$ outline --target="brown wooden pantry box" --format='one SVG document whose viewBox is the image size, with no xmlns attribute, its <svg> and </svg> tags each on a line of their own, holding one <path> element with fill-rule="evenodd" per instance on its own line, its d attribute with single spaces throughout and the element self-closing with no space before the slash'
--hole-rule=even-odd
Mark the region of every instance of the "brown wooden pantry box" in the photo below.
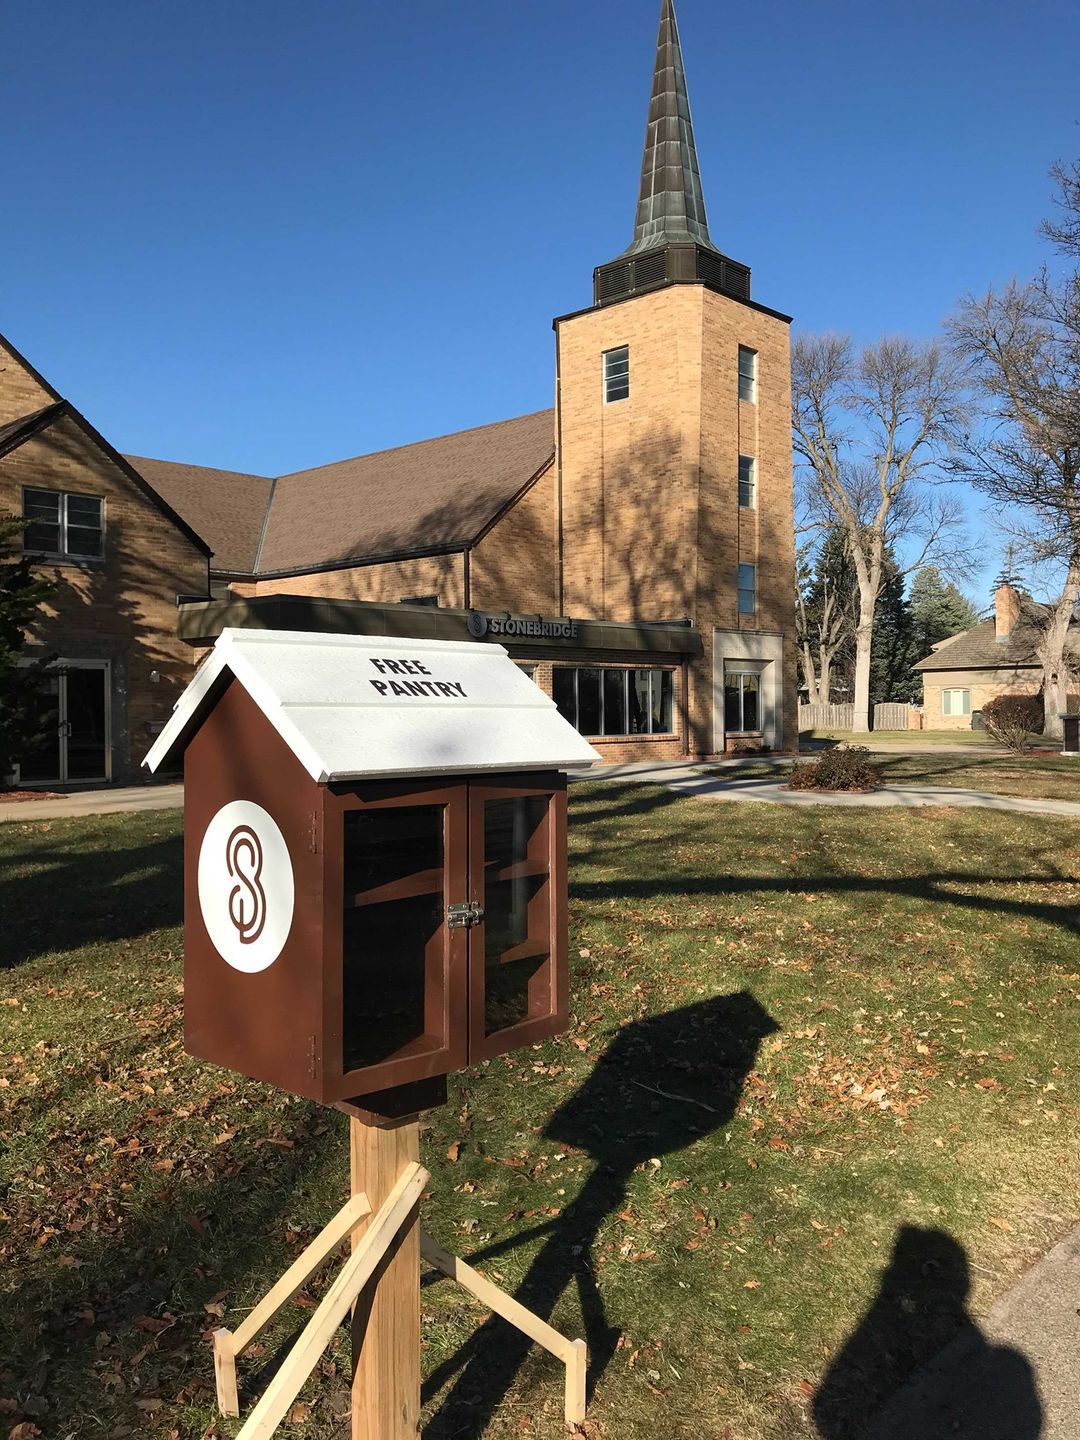
<svg viewBox="0 0 1080 1440">
<path fill-rule="evenodd" d="M 556 1033 L 567 1024 L 566 770 L 589 766 L 598 756 L 499 645 L 265 631 L 225 630 L 144 762 L 153 771 L 183 756 L 185 795 L 185 1035 L 190 1053 L 327 1104 L 426 1080 Z"/>
</svg>

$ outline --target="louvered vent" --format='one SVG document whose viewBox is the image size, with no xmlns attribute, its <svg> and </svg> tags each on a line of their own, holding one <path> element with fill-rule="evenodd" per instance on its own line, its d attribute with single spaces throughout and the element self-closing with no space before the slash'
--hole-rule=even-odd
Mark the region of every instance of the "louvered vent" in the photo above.
<svg viewBox="0 0 1080 1440">
<path fill-rule="evenodd" d="M 597 277 L 598 301 L 602 303 L 629 293 L 633 288 L 633 262 L 598 270 Z"/>
<path fill-rule="evenodd" d="M 721 291 L 743 299 L 749 298 L 749 285 L 750 273 L 748 269 L 711 252 L 699 249 L 697 253 L 697 273 L 699 278 L 709 285 Z"/>
<path fill-rule="evenodd" d="M 661 251 L 653 254 L 643 256 L 634 263 L 634 273 L 633 288 L 639 290 L 653 284 L 662 282 L 666 277 L 666 253 Z"/>
<path fill-rule="evenodd" d="M 750 299 L 750 270 L 714 251 L 697 246 L 672 245 L 597 269 L 594 278 L 594 303 L 604 305 L 666 283 L 699 280 L 712 288 L 740 299 Z"/>
</svg>

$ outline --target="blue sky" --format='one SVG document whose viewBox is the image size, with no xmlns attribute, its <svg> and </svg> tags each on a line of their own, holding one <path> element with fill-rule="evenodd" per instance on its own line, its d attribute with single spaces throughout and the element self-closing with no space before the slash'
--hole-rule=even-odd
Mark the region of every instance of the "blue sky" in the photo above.
<svg viewBox="0 0 1080 1440">
<path fill-rule="evenodd" d="M 21 126 L 5 157 L 6 202 L 0 233 L 0 329 L 122 450 L 273 474 L 539 408 L 553 400 L 552 317 L 589 303 L 592 266 L 613 257 L 630 239 L 659 0 L 378 4 L 362 0 L 94 0 L 11 0 L 0 19 L 7 111 Z M 930 335 L 963 292 L 1031 272 L 1046 256 L 1034 228 L 1048 207 L 1050 161 L 1080 153 L 1080 7 L 1070 0 L 873 0 L 780 0 L 753 6 L 679 0 L 678 8 L 711 230 L 718 245 L 753 266 L 755 298 L 793 314 L 803 328 Z"/>
</svg>

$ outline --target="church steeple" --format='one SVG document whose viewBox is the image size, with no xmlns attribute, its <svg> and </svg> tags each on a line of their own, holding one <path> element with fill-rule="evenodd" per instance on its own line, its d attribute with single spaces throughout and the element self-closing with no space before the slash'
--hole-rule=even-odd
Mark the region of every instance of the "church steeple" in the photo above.
<svg viewBox="0 0 1080 1440">
<path fill-rule="evenodd" d="M 672 0 L 662 2 L 634 233 L 631 245 L 614 260 L 594 271 L 594 303 L 603 304 L 665 283 L 698 282 L 742 299 L 749 299 L 750 270 L 720 253 L 710 237 L 692 123 L 681 44 Z"/>
<path fill-rule="evenodd" d="M 635 254 L 665 244 L 699 244 L 715 249 L 709 235 L 680 41 L 672 0 L 663 0 L 645 139 L 639 196 L 633 242 L 623 254 Z"/>
</svg>

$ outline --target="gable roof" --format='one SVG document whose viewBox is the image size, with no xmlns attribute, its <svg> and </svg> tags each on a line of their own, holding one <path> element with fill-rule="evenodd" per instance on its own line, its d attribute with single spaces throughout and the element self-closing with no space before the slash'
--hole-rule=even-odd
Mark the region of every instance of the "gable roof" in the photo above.
<svg viewBox="0 0 1080 1440">
<path fill-rule="evenodd" d="M 177 512 L 186 516 L 206 539 L 212 549 L 214 570 L 253 572 L 274 481 L 269 477 L 130 455 L 125 458 Z"/>
<path fill-rule="evenodd" d="M 470 543 L 550 463 L 554 455 L 554 410 L 548 410 L 283 476 L 276 482 L 257 569 L 263 574 L 412 552 L 456 548 Z"/>
<path fill-rule="evenodd" d="M 554 409 L 550 409 L 276 477 L 130 455 L 121 455 L 0 336 L 0 342 L 53 402 L 0 425 L 0 457 L 67 415 L 201 551 L 213 556 L 213 571 L 238 577 L 294 574 L 406 556 L 460 550 L 472 543 L 548 468 L 555 456 Z"/>
<path fill-rule="evenodd" d="M 554 410 L 547 410 L 272 478 L 139 457 L 128 457 L 153 486 L 207 535 L 214 549 L 214 570 L 259 575 L 293 573 L 409 554 L 447 552 L 468 545 L 548 467 L 555 455 Z"/>
<path fill-rule="evenodd" d="M 392 776 L 586 768 L 600 757 L 499 645 L 419 639 L 224 629 L 213 651 L 176 704 L 173 715 L 143 762 L 152 772 L 184 750 L 209 713 L 229 676 L 242 685 L 316 783 Z"/>
<path fill-rule="evenodd" d="M 1047 611 L 1045 607 L 1022 595 L 1018 620 L 1009 636 L 1000 641 L 996 637 L 995 620 L 991 618 L 942 642 L 912 668 L 924 672 L 974 669 L 1042 667 L 1036 649 L 1041 633 L 1041 622 Z M 1066 646 L 1080 659 L 1080 623 L 1073 620 Z"/>
<path fill-rule="evenodd" d="M 105 455 L 143 495 L 179 529 L 195 547 L 209 558 L 212 548 L 187 522 L 105 438 L 69 401 L 61 400 L 4 426 L 0 442 L 0 459 L 34 437 L 45 434 L 67 419 L 97 449 Z"/>
</svg>

